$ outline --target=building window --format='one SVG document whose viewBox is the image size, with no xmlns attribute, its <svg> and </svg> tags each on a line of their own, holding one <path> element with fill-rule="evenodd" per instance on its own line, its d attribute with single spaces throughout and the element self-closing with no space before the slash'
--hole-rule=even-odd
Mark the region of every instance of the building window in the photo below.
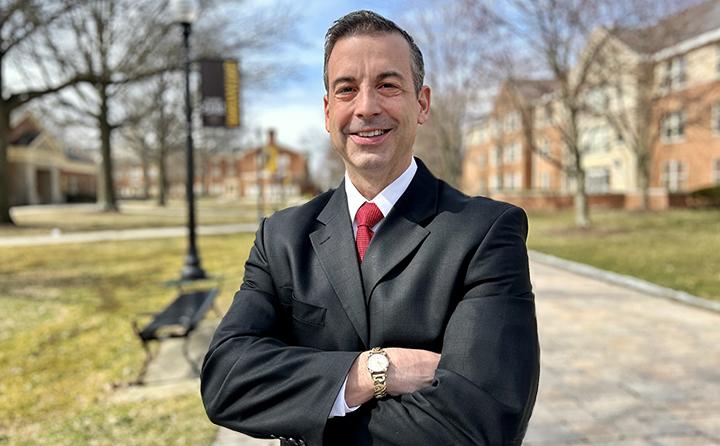
<svg viewBox="0 0 720 446">
<path fill-rule="evenodd" d="M 684 139 L 685 122 L 685 113 L 682 111 L 676 111 L 667 114 L 663 117 L 661 125 L 662 139 L 664 143 L 669 143 L 681 141 Z"/>
<path fill-rule="evenodd" d="M 497 119 L 491 119 L 490 124 L 491 132 L 493 137 L 497 137 L 496 138 L 500 136 L 502 132 L 500 131 L 502 130 L 501 125 L 498 121 Z"/>
<path fill-rule="evenodd" d="M 520 155 L 520 144 L 516 142 L 508 146 L 504 151 L 504 164 L 513 164 L 519 161 Z"/>
<path fill-rule="evenodd" d="M 475 161 L 478 166 L 482 168 L 483 167 L 485 167 L 486 163 L 486 158 L 485 154 L 482 154 L 482 153 L 475 156 Z"/>
<path fill-rule="evenodd" d="M 540 185 L 539 185 L 541 190 L 549 190 L 550 188 L 550 173 L 548 172 L 542 172 L 540 175 Z"/>
<path fill-rule="evenodd" d="M 676 89 L 682 86 L 686 79 L 686 61 L 684 56 L 678 56 L 665 62 L 665 72 L 663 80 L 663 87 L 667 89 Z"/>
<path fill-rule="evenodd" d="M 501 166 L 502 164 L 502 153 L 503 151 L 501 147 L 496 146 L 491 149 L 490 161 L 490 165 L 493 166 Z"/>
<path fill-rule="evenodd" d="M 547 138 L 543 138 L 538 141 L 537 146 L 537 150 L 539 154 L 543 157 L 549 157 L 550 155 L 550 143 L 548 139 Z"/>
<path fill-rule="evenodd" d="M 504 121 L 504 130 L 507 132 L 511 132 L 516 131 L 519 127 L 519 121 L 520 121 L 518 112 L 511 112 L 506 115 Z"/>
<path fill-rule="evenodd" d="M 509 172 L 504 174 L 503 181 L 503 189 L 512 190 L 520 189 L 521 176 L 519 172 Z"/>
<path fill-rule="evenodd" d="M 588 193 L 607 193 L 610 189 L 610 169 L 603 167 L 596 168 L 590 168 L 587 173 L 586 180 L 586 189 Z"/>
<path fill-rule="evenodd" d="M 713 179 L 715 184 L 720 184 L 720 158 L 714 160 L 713 167 Z"/>
<path fill-rule="evenodd" d="M 609 151 L 609 129 L 605 126 L 600 126 L 596 127 L 591 127 L 584 131 L 581 137 L 581 150 L 585 152 L 605 152 Z"/>
<path fill-rule="evenodd" d="M 548 124 L 552 123 L 553 121 L 554 115 L 554 111 L 552 103 L 548 103 L 543 106 L 544 112 L 544 122 Z"/>
<path fill-rule="evenodd" d="M 491 175 L 490 178 L 490 183 L 489 187 L 491 191 L 495 191 L 499 189 L 500 187 L 500 177 L 497 175 Z"/>
<path fill-rule="evenodd" d="M 675 192 L 684 190 L 686 186 L 687 174 L 688 173 L 684 163 L 677 160 L 667 160 L 663 167 L 662 178 L 661 178 L 663 186 L 670 192 Z"/>
<path fill-rule="evenodd" d="M 715 135 L 720 135 L 720 102 L 716 102 L 718 103 L 713 104 L 711 112 L 711 127 Z"/>
</svg>

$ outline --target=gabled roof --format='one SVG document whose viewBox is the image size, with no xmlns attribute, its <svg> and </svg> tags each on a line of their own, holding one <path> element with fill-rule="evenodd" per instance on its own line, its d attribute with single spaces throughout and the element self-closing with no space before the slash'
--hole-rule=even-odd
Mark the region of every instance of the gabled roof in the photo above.
<svg viewBox="0 0 720 446">
<path fill-rule="evenodd" d="M 39 136 L 42 130 L 36 120 L 32 116 L 31 114 L 26 114 L 11 128 L 8 140 L 10 145 L 21 146 L 28 146 Z"/>
<path fill-rule="evenodd" d="M 639 53 L 651 54 L 709 32 L 720 28 L 720 1 L 710 0 L 698 4 L 666 18 L 655 25 L 643 28 L 623 28 L 615 30 L 614 34 L 631 48 Z"/>
</svg>

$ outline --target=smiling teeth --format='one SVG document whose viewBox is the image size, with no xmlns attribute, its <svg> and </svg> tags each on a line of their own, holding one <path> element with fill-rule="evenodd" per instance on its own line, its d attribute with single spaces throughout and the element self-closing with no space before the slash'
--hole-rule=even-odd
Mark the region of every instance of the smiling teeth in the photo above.
<svg viewBox="0 0 720 446">
<path fill-rule="evenodd" d="M 358 132 L 358 135 L 362 137 L 372 137 L 382 135 L 384 132 L 384 130 L 373 130 L 375 131 L 363 132 Z"/>
</svg>

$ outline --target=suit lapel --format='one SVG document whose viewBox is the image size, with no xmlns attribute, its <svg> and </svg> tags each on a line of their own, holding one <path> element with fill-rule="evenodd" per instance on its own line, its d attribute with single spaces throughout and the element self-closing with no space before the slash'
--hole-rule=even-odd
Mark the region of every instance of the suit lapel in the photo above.
<svg viewBox="0 0 720 446">
<path fill-rule="evenodd" d="M 416 250 L 431 232 L 421 224 L 428 218 L 436 214 L 437 201 L 438 181 L 429 171 L 420 160 L 416 159 L 418 169 L 410 184 L 388 215 L 374 236 L 367 250 L 361 268 L 363 285 L 368 303 L 378 282 L 397 265 Z"/>
<path fill-rule="evenodd" d="M 323 210 L 317 218 L 324 226 L 309 235 L 314 250 L 333 289 L 337 295 L 348 317 L 361 340 L 367 349 L 369 335 L 368 330 L 367 315 L 355 244 L 345 196 L 344 184 L 340 184 Z"/>
</svg>

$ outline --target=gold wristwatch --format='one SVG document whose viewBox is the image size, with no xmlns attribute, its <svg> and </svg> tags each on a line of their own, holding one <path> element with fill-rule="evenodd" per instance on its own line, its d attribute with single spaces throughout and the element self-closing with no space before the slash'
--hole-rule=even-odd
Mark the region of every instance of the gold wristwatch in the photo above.
<svg viewBox="0 0 720 446">
<path fill-rule="evenodd" d="M 369 351 L 367 363 L 367 367 L 372 379 L 374 386 L 374 398 L 380 398 L 386 396 L 387 390 L 386 377 L 389 364 L 389 360 L 385 351 L 381 347 L 376 347 Z"/>
</svg>

